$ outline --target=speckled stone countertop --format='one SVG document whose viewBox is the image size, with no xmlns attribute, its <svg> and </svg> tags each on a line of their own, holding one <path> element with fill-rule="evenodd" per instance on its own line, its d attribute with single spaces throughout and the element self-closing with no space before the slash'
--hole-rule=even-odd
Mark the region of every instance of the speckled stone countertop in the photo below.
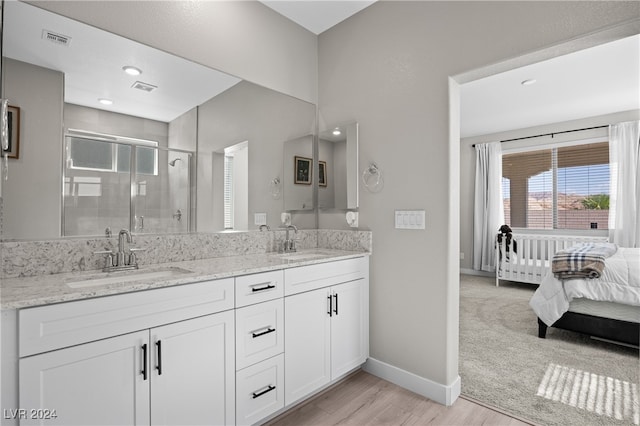
<svg viewBox="0 0 640 426">
<path fill-rule="evenodd" d="M 3 279 L 0 288 L 0 308 L 5 309 L 17 309 L 118 294 L 217 279 L 313 264 L 364 256 L 371 253 L 328 249 L 310 249 L 299 251 L 288 256 L 275 253 L 242 255 L 141 266 L 139 270 L 110 273 L 110 277 L 122 276 L 124 281 L 81 288 L 71 288 L 68 283 L 106 277 L 108 274 L 96 270 L 88 271 Z M 131 276 L 148 272 L 161 272 L 171 270 L 179 272 L 169 277 L 160 277 L 131 280 Z"/>
</svg>

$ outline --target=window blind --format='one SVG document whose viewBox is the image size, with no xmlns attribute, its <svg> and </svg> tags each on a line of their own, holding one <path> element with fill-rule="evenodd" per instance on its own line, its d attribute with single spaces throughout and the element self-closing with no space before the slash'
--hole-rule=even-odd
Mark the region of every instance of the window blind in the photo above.
<svg viewBox="0 0 640 426">
<path fill-rule="evenodd" d="M 233 208 L 233 157 L 225 155 L 224 160 L 224 192 L 223 196 L 224 200 L 224 229 L 233 229 L 233 215 L 234 217 Z"/>
<path fill-rule="evenodd" d="M 503 155 L 503 192 L 506 223 L 513 227 L 540 229 L 608 229 L 609 197 L 609 158 L 608 141 L 529 151 Z"/>
</svg>

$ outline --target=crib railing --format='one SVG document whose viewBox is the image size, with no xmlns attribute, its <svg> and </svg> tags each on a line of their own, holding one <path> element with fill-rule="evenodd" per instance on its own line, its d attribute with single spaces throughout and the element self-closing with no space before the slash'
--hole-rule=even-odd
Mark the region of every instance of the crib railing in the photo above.
<svg viewBox="0 0 640 426">
<path fill-rule="evenodd" d="M 606 242 L 608 237 L 591 236 L 545 235 L 535 234 L 518 234 L 514 233 L 508 245 L 505 237 L 499 238 L 500 234 L 496 235 L 496 286 L 499 286 L 499 281 L 504 280 L 527 283 L 540 284 L 544 277 L 551 268 L 551 261 L 555 252 L 579 244 L 591 242 Z"/>
</svg>

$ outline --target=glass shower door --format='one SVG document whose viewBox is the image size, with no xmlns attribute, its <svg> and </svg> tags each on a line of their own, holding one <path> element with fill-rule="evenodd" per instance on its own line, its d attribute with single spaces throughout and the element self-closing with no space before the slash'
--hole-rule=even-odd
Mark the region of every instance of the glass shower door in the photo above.
<svg viewBox="0 0 640 426">
<path fill-rule="evenodd" d="M 132 217 L 132 229 L 137 233 L 152 233 L 156 234 L 189 232 L 191 191 L 190 169 L 191 161 L 191 153 L 180 151 L 137 146 L 135 150 L 136 166 L 132 191 L 133 212 Z"/>
</svg>

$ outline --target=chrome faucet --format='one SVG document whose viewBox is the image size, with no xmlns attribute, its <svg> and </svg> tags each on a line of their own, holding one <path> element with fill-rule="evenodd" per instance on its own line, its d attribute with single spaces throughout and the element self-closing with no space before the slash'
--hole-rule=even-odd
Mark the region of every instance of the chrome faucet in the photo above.
<svg viewBox="0 0 640 426">
<path fill-rule="evenodd" d="M 298 230 L 296 226 L 292 225 L 288 225 L 284 228 L 286 228 L 286 234 L 285 239 L 283 243 L 283 251 L 286 253 L 292 252 L 296 252 L 296 249 L 295 238 L 293 239 L 290 238 L 290 230 L 293 230 L 296 235 Z"/>
<path fill-rule="evenodd" d="M 118 240 L 117 265 L 118 266 L 129 266 L 129 259 L 124 259 L 130 256 L 125 256 L 125 237 L 127 243 L 132 243 L 132 237 L 130 231 L 126 229 L 122 229 L 119 231 Z"/>
<path fill-rule="evenodd" d="M 118 236 L 118 251 L 116 252 L 110 250 L 93 252 L 96 254 L 106 254 L 106 264 L 102 271 L 109 272 L 119 270 L 134 269 L 138 269 L 136 253 L 138 251 L 145 250 L 142 248 L 136 248 L 130 247 L 126 249 L 126 243 L 133 244 L 133 239 L 129 230 L 125 229 L 120 229 Z"/>
</svg>

